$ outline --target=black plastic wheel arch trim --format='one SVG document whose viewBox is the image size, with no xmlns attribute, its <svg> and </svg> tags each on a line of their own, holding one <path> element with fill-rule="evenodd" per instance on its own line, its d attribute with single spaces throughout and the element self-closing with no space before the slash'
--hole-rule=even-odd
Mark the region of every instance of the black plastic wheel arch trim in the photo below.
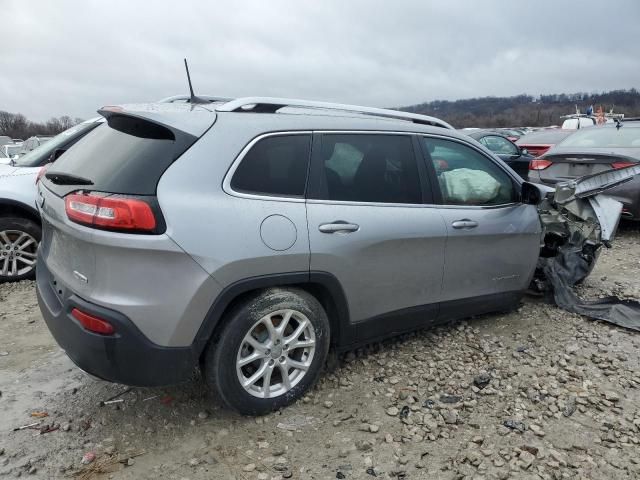
<svg viewBox="0 0 640 480">
<path fill-rule="evenodd" d="M 252 291 L 266 288 L 291 285 L 303 288 L 318 285 L 327 290 L 335 307 L 337 318 L 332 318 L 329 311 L 333 340 L 341 344 L 350 342 L 355 334 L 355 330 L 350 323 L 348 304 L 343 290 L 337 278 L 330 273 L 318 271 L 306 272 L 291 272 L 258 276 L 240 280 L 225 287 L 212 304 L 194 340 L 192 347 L 195 355 L 201 355 L 212 337 L 226 310 L 239 296 Z"/>
</svg>

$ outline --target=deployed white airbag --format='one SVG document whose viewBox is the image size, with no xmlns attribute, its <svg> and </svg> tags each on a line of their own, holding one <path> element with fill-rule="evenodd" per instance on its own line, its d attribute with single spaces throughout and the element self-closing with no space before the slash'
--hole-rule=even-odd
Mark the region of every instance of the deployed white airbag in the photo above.
<svg viewBox="0 0 640 480">
<path fill-rule="evenodd" d="M 489 203 L 498 196 L 501 186 L 499 182 L 488 173 L 484 171 L 465 168 L 460 168 L 453 170 L 442 172 L 439 177 L 442 189 L 444 190 L 447 201 L 457 203 L 465 204 L 470 202 L 480 204 Z"/>
</svg>

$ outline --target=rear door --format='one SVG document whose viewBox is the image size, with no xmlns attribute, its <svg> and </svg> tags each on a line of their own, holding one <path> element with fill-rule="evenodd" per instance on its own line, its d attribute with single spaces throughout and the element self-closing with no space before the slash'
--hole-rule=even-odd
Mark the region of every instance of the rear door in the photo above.
<svg viewBox="0 0 640 480">
<path fill-rule="evenodd" d="M 435 320 L 440 300 L 446 230 L 440 212 L 434 207 L 432 193 L 426 186 L 426 170 L 423 162 L 418 162 L 416 139 L 408 134 L 359 132 L 315 133 L 311 177 L 312 181 L 307 203 L 307 209 L 311 255 L 310 270 L 328 272 L 338 278 L 346 296 L 351 320 L 357 326 L 358 336 L 362 339 L 404 330 Z"/>
<path fill-rule="evenodd" d="M 521 291 L 527 288 L 534 270 L 539 253 L 541 226 L 535 206 L 519 204 L 519 186 L 516 179 L 491 158 L 475 147 L 461 140 L 424 135 L 421 140 L 428 167 L 434 177 L 434 183 L 438 185 L 439 210 L 445 222 L 448 237 L 446 246 L 442 301 L 443 316 L 448 307 L 472 302 L 487 306 L 487 312 L 493 299 L 500 303 L 502 294 Z"/>
</svg>

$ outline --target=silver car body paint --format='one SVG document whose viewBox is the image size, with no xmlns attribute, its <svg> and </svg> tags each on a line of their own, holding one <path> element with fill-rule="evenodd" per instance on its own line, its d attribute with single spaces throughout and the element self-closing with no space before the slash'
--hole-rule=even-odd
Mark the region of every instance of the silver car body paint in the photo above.
<svg viewBox="0 0 640 480">
<path fill-rule="evenodd" d="M 27 168 L 29 167 L 20 168 L 7 165 L 0 165 L 0 200 L 7 200 L 13 203 L 24 205 L 29 207 L 35 211 L 36 205 L 37 190 L 35 180 L 41 167 Z"/>
</svg>

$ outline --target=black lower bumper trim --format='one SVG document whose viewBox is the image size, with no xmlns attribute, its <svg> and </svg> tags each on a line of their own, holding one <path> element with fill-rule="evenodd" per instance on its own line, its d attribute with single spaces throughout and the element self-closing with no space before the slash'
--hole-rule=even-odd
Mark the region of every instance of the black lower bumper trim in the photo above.
<svg viewBox="0 0 640 480">
<path fill-rule="evenodd" d="M 72 293 L 59 298 L 53 288 L 51 275 L 41 257 L 37 263 L 37 293 L 39 306 L 45 321 L 54 338 L 76 365 L 88 373 L 108 381 L 134 386 L 158 386 L 179 383 L 190 379 L 198 363 L 197 356 L 190 347 L 163 347 L 152 342 L 123 314 L 90 303 Z M 116 333 L 110 337 L 86 331 L 71 314 L 72 308 L 77 308 L 85 312 L 108 321 L 114 326 Z"/>
</svg>

